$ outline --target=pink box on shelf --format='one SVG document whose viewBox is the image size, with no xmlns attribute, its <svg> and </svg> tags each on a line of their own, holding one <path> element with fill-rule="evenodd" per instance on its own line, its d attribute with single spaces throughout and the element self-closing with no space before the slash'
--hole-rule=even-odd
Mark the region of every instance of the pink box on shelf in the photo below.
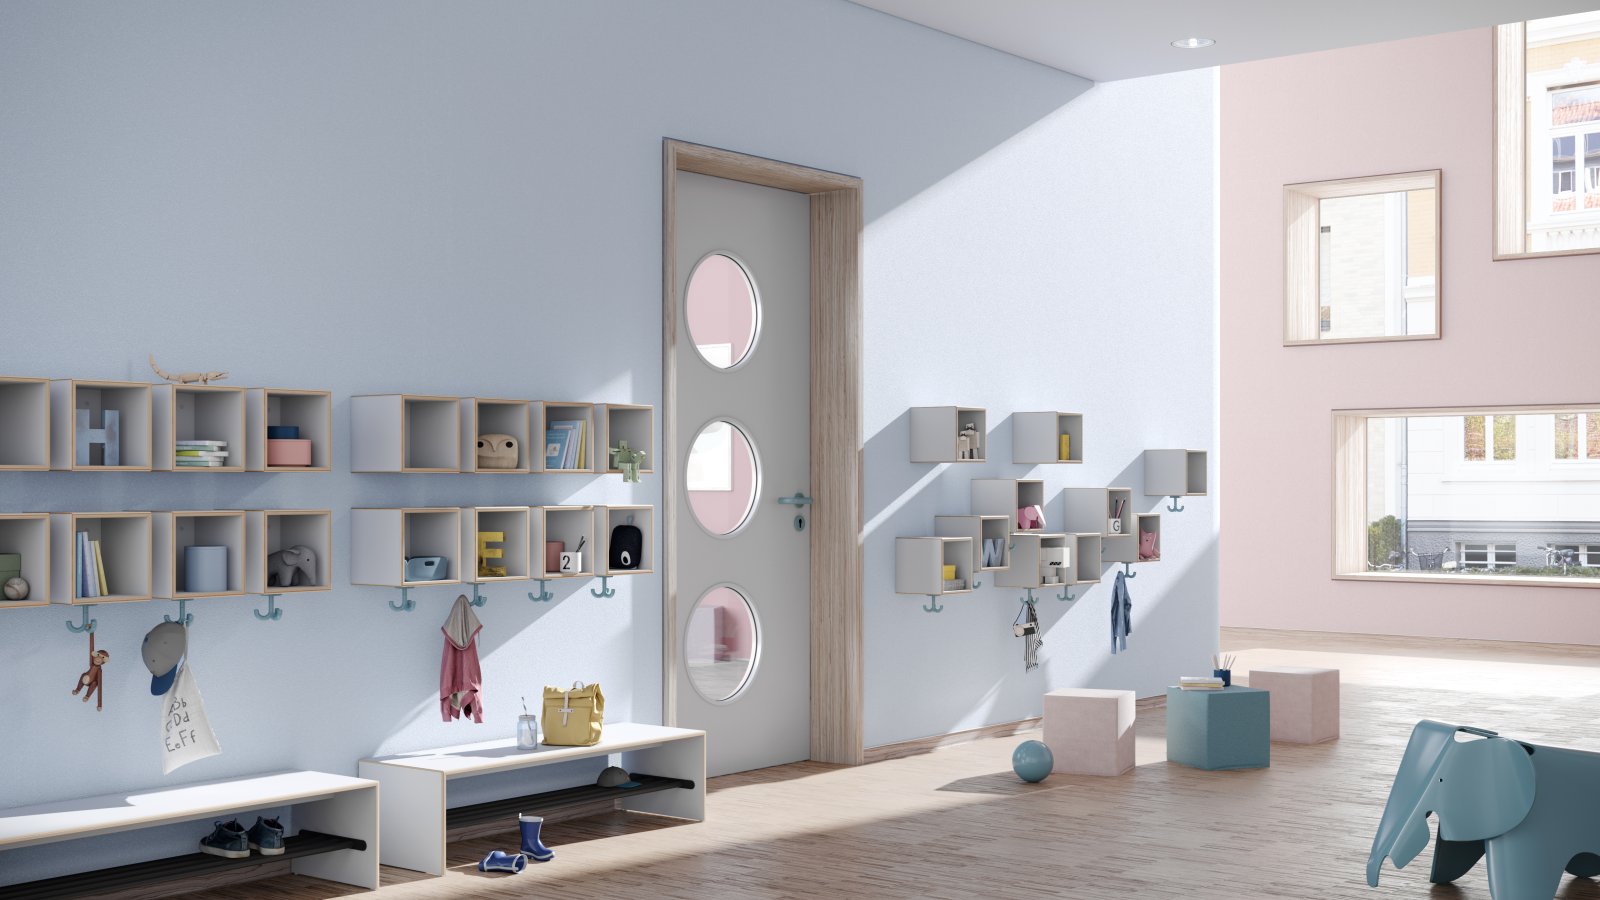
<svg viewBox="0 0 1600 900">
<path fill-rule="evenodd" d="M 309 467 L 312 463 L 312 441 L 308 439 L 270 439 L 266 441 L 267 465 L 277 467 Z"/>
</svg>

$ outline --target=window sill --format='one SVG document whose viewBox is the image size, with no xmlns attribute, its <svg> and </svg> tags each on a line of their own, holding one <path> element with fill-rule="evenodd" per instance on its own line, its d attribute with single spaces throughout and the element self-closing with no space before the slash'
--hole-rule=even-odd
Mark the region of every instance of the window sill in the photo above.
<svg viewBox="0 0 1600 900">
<path fill-rule="evenodd" d="M 1466 585 L 1485 587 L 1515 586 L 1524 587 L 1583 588 L 1600 588 L 1600 579 L 1592 578 L 1546 577 L 1529 576 L 1469 575 L 1441 573 L 1406 572 L 1402 571 L 1390 572 L 1337 573 L 1332 576 L 1333 580 L 1375 582 L 1400 582 L 1430 584 Z"/>
</svg>

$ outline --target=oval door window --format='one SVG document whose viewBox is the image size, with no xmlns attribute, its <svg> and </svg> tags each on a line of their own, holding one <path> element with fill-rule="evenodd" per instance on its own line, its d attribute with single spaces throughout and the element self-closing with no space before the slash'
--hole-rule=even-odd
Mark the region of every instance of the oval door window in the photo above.
<svg viewBox="0 0 1600 900">
<path fill-rule="evenodd" d="M 696 436 L 689 452 L 685 480 L 690 509 L 698 523 L 711 534 L 721 536 L 732 534 L 748 521 L 753 510 L 759 481 L 758 463 L 753 446 L 744 431 L 729 421 L 720 419 L 707 424 Z"/>
<path fill-rule="evenodd" d="M 729 255 L 714 253 L 701 260 L 690 276 L 686 292 L 685 315 L 689 335 L 699 355 L 710 365 L 719 369 L 729 369 L 744 361 L 751 351 L 757 334 L 759 309 L 754 283 L 746 269 Z"/>
<path fill-rule="evenodd" d="M 749 683 L 757 656 L 760 638 L 754 612 L 748 599 L 732 586 L 720 585 L 703 594 L 690 613 L 685 644 L 685 659 L 689 680 L 697 692 L 708 701 L 718 703 L 732 699 Z"/>
</svg>

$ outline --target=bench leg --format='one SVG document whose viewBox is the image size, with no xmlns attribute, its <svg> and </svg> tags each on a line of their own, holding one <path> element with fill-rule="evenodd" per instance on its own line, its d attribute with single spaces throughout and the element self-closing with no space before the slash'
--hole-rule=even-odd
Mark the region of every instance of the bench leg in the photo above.
<svg viewBox="0 0 1600 900">
<path fill-rule="evenodd" d="M 694 788 L 661 791 L 621 800 L 621 807 L 626 810 L 670 816 L 704 822 L 706 768 L 705 737 L 669 741 L 660 746 L 621 753 L 621 766 L 628 771 L 691 780 L 696 784 Z"/>
<path fill-rule="evenodd" d="M 380 786 L 379 816 L 381 836 L 380 862 L 384 865 L 391 865 L 435 875 L 443 875 L 445 870 L 445 778 L 441 773 L 371 762 L 362 762 L 359 767 L 360 776 L 378 781 Z"/>
<path fill-rule="evenodd" d="M 367 845 L 366 851 L 346 850 L 293 860 L 292 869 L 296 873 L 375 890 L 379 885 L 379 792 L 375 786 L 364 790 L 349 791 L 327 799 L 296 805 L 292 813 L 294 829 L 315 831 L 363 840 Z"/>
</svg>

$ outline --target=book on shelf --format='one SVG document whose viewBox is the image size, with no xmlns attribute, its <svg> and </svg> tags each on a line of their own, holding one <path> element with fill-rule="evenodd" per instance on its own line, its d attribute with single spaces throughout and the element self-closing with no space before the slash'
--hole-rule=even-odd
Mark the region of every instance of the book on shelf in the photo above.
<svg viewBox="0 0 1600 900">
<path fill-rule="evenodd" d="M 110 593 L 108 588 L 101 549 L 101 542 L 92 540 L 91 545 L 92 549 L 98 589 L 98 596 L 106 596 Z"/>
<path fill-rule="evenodd" d="M 1063 434 L 1059 436 L 1059 461 L 1070 461 L 1070 448 L 1071 436 L 1067 434 Z"/>
<path fill-rule="evenodd" d="M 564 461 L 568 445 L 571 439 L 571 432 L 566 429 L 555 427 L 554 423 L 547 431 L 546 442 L 545 465 L 547 469 L 557 470 L 565 468 Z"/>
<path fill-rule="evenodd" d="M 182 467 L 222 467 L 226 466 L 226 460 L 222 459 L 201 459 L 181 457 L 174 461 L 176 465 Z"/>
<path fill-rule="evenodd" d="M 1179 687 L 1184 690 L 1222 690 L 1225 685 L 1221 678 L 1210 676 L 1181 676 Z"/>
<path fill-rule="evenodd" d="M 227 451 L 219 451 L 192 449 L 178 449 L 175 453 L 178 457 L 191 458 L 225 458 L 230 455 Z"/>
<path fill-rule="evenodd" d="M 953 579 L 944 581 L 944 591 L 963 591 L 967 589 L 967 583 L 965 579 Z"/>
<path fill-rule="evenodd" d="M 582 468 L 581 460 L 583 459 L 582 446 L 585 442 L 583 438 L 585 433 L 583 420 L 558 420 L 550 423 L 549 428 L 552 433 L 559 431 L 565 435 L 562 447 L 562 452 L 557 465 L 551 466 L 547 464 L 547 468 L 566 469 L 575 469 Z"/>
<path fill-rule="evenodd" d="M 88 532 L 79 531 L 76 536 L 75 595 L 80 599 L 95 599 L 109 594 L 100 543 L 98 540 L 91 540 Z"/>
</svg>

